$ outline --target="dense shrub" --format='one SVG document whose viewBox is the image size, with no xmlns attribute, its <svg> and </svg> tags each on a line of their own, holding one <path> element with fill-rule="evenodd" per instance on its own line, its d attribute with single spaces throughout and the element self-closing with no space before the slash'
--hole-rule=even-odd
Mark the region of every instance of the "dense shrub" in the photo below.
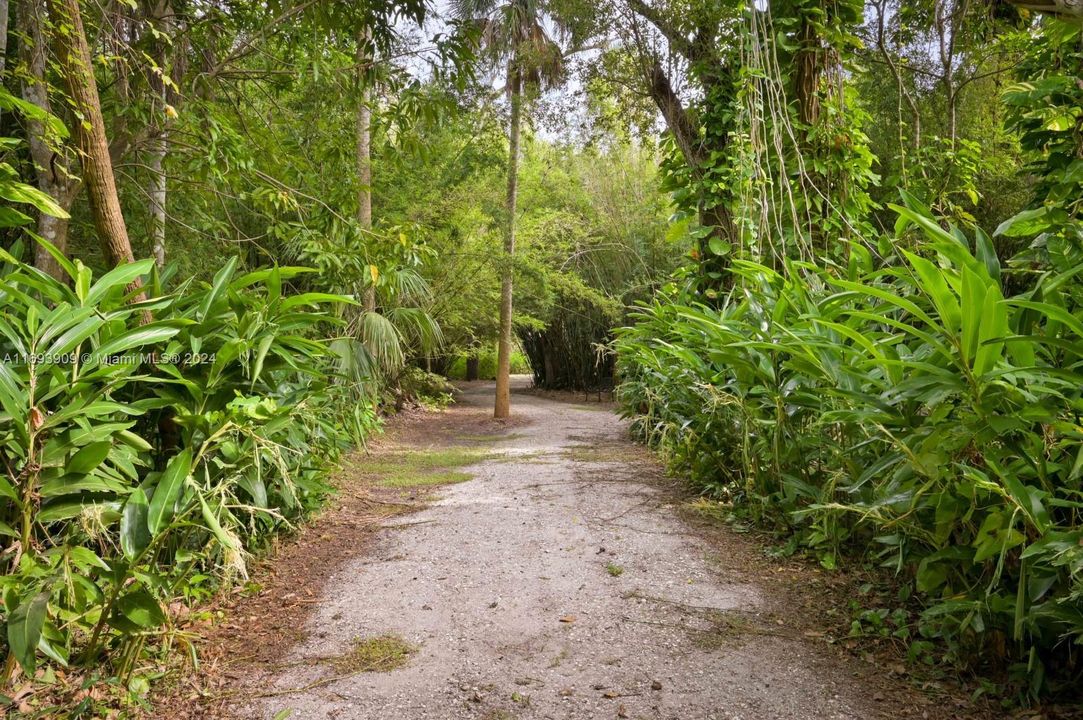
<svg viewBox="0 0 1083 720">
<path fill-rule="evenodd" d="M 734 263 L 735 291 L 720 310 L 693 304 L 676 292 L 641 311 L 636 326 L 622 330 L 617 343 L 622 384 L 617 395 L 641 433 L 705 491 L 730 500 L 750 515 L 790 530 L 831 569 L 845 549 L 872 559 L 898 574 L 924 602 L 920 633 L 945 640 L 954 657 L 1012 669 L 1038 693 L 1050 665 L 1071 676 L 1080 669 L 1073 647 L 1083 641 L 1083 401 L 1083 323 L 1071 292 L 1081 265 L 1070 272 L 1044 274 L 1022 296 L 1002 296 L 999 265 L 987 236 L 978 231 L 972 249 L 960 232 L 947 232 L 919 212 L 900 207 L 900 228 L 919 226 L 928 240 L 917 253 L 883 247 L 879 265 L 867 249 L 854 245 L 848 269 L 792 263 L 781 272 L 745 261 Z"/>
<path fill-rule="evenodd" d="M 54 254 L 71 278 L 70 287 L 4 253 L 0 257 L 0 535 L 6 537 L 0 581 L 10 671 L 16 662 L 29 674 L 42 655 L 62 665 L 107 662 L 117 677 L 127 676 L 148 637 L 170 632 L 171 604 L 205 596 L 220 578 L 244 576 L 247 552 L 312 507 L 328 489 L 325 479 L 330 462 L 375 420 L 371 410 L 338 387 L 331 393 L 331 356 L 321 341 L 333 318 L 319 307 L 343 299 L 321 294 L 286 295 L 283 283 L 304 271 L 292 268 L 268 269 L 237 275 L 235 259 L 218 272 L 211 284 L 187 282 L 167 293 L 160 287 L 151 260 L 122 266 L 95 280 L 87 267 Z"/>
<path fill-rule="evenodd" d="M 486 347 L 485 349 L 478 351 L 478 375 L 480 380 L 491 380 L 495 379 L 497 363 L 497 353 L 495 347 Z M 521 350 L 513 348 L 510 360 L 510 368 L 511 374 L 531 374 L 531 367 L 527 358 Z M 464 354 L 452 359 L 447 368 L 447 377 L 456 380 L 466 379 L 466 364 L 467 358 Z"/>
</svg>

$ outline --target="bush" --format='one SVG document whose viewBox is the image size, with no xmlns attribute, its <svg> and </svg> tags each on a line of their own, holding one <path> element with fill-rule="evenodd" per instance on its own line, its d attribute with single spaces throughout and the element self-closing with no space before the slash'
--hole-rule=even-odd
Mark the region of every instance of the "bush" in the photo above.
<svg viewBox="0 0 1083 720">
<path fill-rule="evenodd" d="M 831 569 L 844 549 L 861 554 L 898 573 L 924 602 L 920 633 L 945 640 L 953 658 L 1011 668 L 1037 694 L 1048 666 L 1071 676 L 1080 669 L 1072 647 L 1083 641 L 1083 432 L 1078 419 L 1083 408 L 1083 325 L 1072 285 L 1081 266 L 1068 273 L 1043 275 L 1024 295 L 1007 299 L 1002 296 L 999 265 L 987 236 L 978 231 L 972 254 L 964 237 L 907 208 L 898 208 L 901 226 L 919 226 L 928 239 L 925 256 L 903 250 L 875 268 L 869 251 L 854 245 L 848 269 L 790 265 L 784 274 L 749 262 L 734 262 L 735 297 L 718 310 L 672 298 L 641 311 L 636 326 L 622 330 L 617 344 L 622 378 L 617 396 L 640 432 L 707 492 L 727 498 L 756 518 L 788 528 Z"/>
<path fill-rule="evenodd" d="M 479 350 L 479 380 L 494 380 L 496 375 L 497 359 L 497 351 L 495 346 Z M 531 374 L 531 368 L 528 360 L 521 350 L 516 347 L 513 351 L 510 360 L 511 374 Z M 466 376 L 466 355 L 459 355 L 448 365 L 447 377 L 456 380 L 463 380 Z"/>
<path fill-rule="evenodd" d="M 418 401 L 423 404 L 448 405 L 452 400 L 457 389 L 444 377 L 416 367 L 408 367 L 399 375 L 398 382 L 401 398 Z"/>
<path fill-rule="evenodd" d="M 0 585 L 7 631 L 9 671 L 16 663 L 31 675 L 41 655 L 61 664 L 110 662 L 117 677 L 130 673 L 148 636 L 169 631 L 173 620 L 166 608 L 173 602 L 194 600 L 210 592 L 215 580 L 246 575 L 246 555 L 266 537 L 314 507 L 329 488 L 324 479 L 336 456 L 376 422 L 372 410 L 334 384 L 327 370 L 334 359 L 318 338 L 334 317 L 319 307 L 341 299 L 319 294 L 286 296 L 282 283 L 303 270 L 279 267 L 236 275 L 234 258 L 207 284 L 186 283 L 168 295 L 158 285 L 151 260 L 121 266 L 95 281 L 89 269 L 54 252 L 71 279 L 71 287 L 3 253 L 0 262 L 0 477 L 0 534 L 9 537 Z M 131 287 L 136 278 L 150 279 L 142 289 Z M 147 300 L 132 301 L 143 290 Z"/>
</svg>

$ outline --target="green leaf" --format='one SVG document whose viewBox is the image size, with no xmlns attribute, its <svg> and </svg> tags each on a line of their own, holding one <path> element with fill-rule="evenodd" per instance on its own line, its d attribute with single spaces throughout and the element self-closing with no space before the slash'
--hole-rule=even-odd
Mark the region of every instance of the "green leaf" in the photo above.
<svg viewBox="0 0 1083 720">
<path fill-rule="evenodd" d="M 199 319 L 204 319 L 217 302 L 230 280 L 238 262 L 238 256 L 233 256 L 228 260 L 226 264 L 214 277 L 211 288 L 200 307 L 199 314 Z"/>
<path fill-rule="evenodd" d="M 90 288 L 84 300 L 85 305 L 96 305 L 109 291 L 118 286 L 126 287 L 138 278 L 149 273 L 154 264 L 152 258 L 120 265 L 104 275 Z"/>
<path fill-rule="evenodd" d="M 1083 323 L 1079 319 L 1063 308 L 1052 304 L 1013 299 L 1006 302 L 1011 305 L 1029 308 L 1045 315 L 1049 320 L 1060 322 L 1071 330 L 1075 334 L 1077 338 L 1083 338 Z"/>
<path fill-rule="evenodd" d="M 358 301 L 348 296 L 324 293 L 313 292 L 295 295 L 285 298 L 282 302 L 280 306 L 283 312 L 296 307 L 310 305 L 317 306 L 321 304 L 342 304 L 359 305 Z"/>
<path fill-rule="evenodd" d="M 100 329 L 104 322 L 101 317 L 94 316 L 85 319 L 59 336 L 45 354 L 51 357 L 59 357 L 65 355 Z"/>
<path fill-rule="evenodd" d="M 127 619 L 142 628 L 153 628 L 164 624 L 166 619 L 159 603 L 149 591 L 141 587 L 122 596 L 117 600 L 116 607 L 117 611 Z"/>
<path fill-rule="evenodd" d="M 732 249 L 732 245 L 721 238 L 713 235 L 708 242 L 708 248 L 714 255 L 721 256 L 725 256 L 729 255 Z"/>
<path fill-rule="evenodd" d="M 99 474 L 93 475 L 65 475 L 45 482 L 40 486 L 39 493 L 42 498 L 52 498 L 87 493 L 112 493 L 121 497 L 128 493 L 129 486 L 118 480 Z"/>
<path fill-rule="evenodd" d="M 0 85 L 0 108 L 17 112 L 28 118 L 36 120 L 44 124 L 49 132 L 61 139 L 69 137 L 69 133 L 61 120 L 57 117 L 38 105 L 23 99 L 13 94 Z"/>
<path fill-rule="evenodd" d="M 98 567 L 109 572 L 110 567 L 106 562 L 90 549 L 82 546 L 72 546 L 68 551 L 73 561 L 77 564 L 87 568 L 92 567 Z"/>
<path fill-rule="evenodd" d="M 88 474 L 99 466 L 107 456 L 111 447 L 111 442 L 107 441 L 93 443 L 85 446 L 76 452 L 68 462 L 65 468 L 66 474 L 79 475 Z"/>
<path fill-rule="evenodd" d="M 167 525 L 172 517 L 176 501 L 190 472 L 192 461 L 192 454 L 190 449 L 184 449 L 170 460 L 160 479 L 151 499 L 148 514 L 148 528 L 153 535 L 157 535 L 160 530 Z"/>
<path fill-rule="evenodd" d="M 171 338 L 180 332 L 180 328 L 156 323 L 152 323 L 134 329 L 124 333 L 103 344 L 97 349 L 96 354 L 102 359 L 115 354 L 132 350 L 150 344 L 162 342 Z"/>
<path fill-rule="evenodd" d="M 42 627 L 46 618 L 51 589 L 44 589 L 27 598 L 10 614 L 7 624 L 7 637 L 10 650 L 26 674 L 32 677 L 36 662 L 36 651 L 41 635 Z"/>
<path fill-rule="evenodd" d="M 947 328 L 954 332 L 959 330 L 962 322 L 959 303 L 955 295 L 949 287 L 945 277 L 945 271 L 923 258 L 907 251 L 903 251 L 917 274 L 922 289 L 933 302 L 942 320 Z"/>
<path fill-rule="evenodd" d="M 54 245 L 43 238 L 36 236 L 34 238 L 37 243 L 46 249 L 46 250 L 64 271 L 73 279 L 76 277 L 76 273 L 75 266 L 67 256 Z"/>
<path fill-rule="evenodd" d="M 988 271 L 991 278 L 999 284 L 1001 275 L 1001 266 L 993 244 L 989 236 L 979 228 L 975 232 L 975 254 L 978 260 L 982 262 Z"/>
<path fill-rule="evenodd" d="M 121 548 L 124 554 L 129 560 L 134 558 L 150 545 L 152 537 L 148 528 L 148 522 L 149 507 L 146 495 L 142 488 L 138 488 L 129 497 L 124 507 L 121 518 L 120 531 Z"/>
<path fill-rule="evenodd" d="M 14 488 L 6 477 L 0 474 L 0 497 L 5 497 L 14 501 L 18 501 L 18 496 Z"/>
<path fill-rule="evenodd" d="M 1049 208 L 1041 208 L 1022 211 L 1001 223 L 994 232 L 994 236 L 1017 237 L 1023 237 L 1035 235 L 1049 228 Z"/>
<path fill-rule="evenodd" d="M 16 203 L 30 204 L 42 213 L 61 219 L 66 219 L 70 217 L 66 211 L 56 203 L 52 197 L 36 188 L 25 183 L 14 181 L 2 181 L 0 185 L 0 198 Z"/>
<path fill-rule="evenodd" d="M 261 338 L 258 348 L 252 372 L 250 385 L 254 385 L 262 371 L 266 356 L 274 340 L 274 335 L 268 334 Z"/>
</svg>

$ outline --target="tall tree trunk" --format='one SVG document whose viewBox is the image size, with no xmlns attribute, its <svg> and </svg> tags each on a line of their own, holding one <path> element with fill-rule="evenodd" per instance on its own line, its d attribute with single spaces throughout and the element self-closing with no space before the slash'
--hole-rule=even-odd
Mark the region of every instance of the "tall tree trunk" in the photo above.
<svg viewBox="0 0 1083 720">
<path fill-rule="evenodd" d="M 83 178 L 87 188 L 89 205 L 105 258 L 109 264 L 114 265 L 135 261 L 119 201 L 92 62 L 81 16 L 78 0 L 46 0 L 56 31 L 53 36 L 56 54 L 66 80 L 70 97 L 77 113 L 82 116 L 82 122 L 74 123 L 79 146 L 83 157 Z"/>
<path fill-rule="evenodd" d="M 0 0 L 0 73 L 3 73 L 6 67 L 7 39 L 9 22 L 10 4 L 9 0 Z"/>
<path fill-rule="evenodd" d="M 150 84 L 155 91 L 161 104 L 161 112 L 157 136 L 151 144 L 148 163 L 151 173 L 150 186 L 148 190 L 151 226 L 152 253 L 158 268 L 164 267 L 166 256 L 166 225 L 167 179 L 164 169 L 164 161 L 168 151 L 168 136 L 169 118 L 166 112 L 168 101 L 168 89 L 163 77 L 166 72 L 169 42 L 161 41 L 158 62 L 162 75 L 151 74 Z M 160 3 L 156 9 L 163 33 L 169 34 L 172 26 L 171 6 L 167 3 Z"/>
<path fill-rule="evenodd" d="M 513 317 L 513 285 L 517 190 L 517 177 L 519 154 L 522 93 L 522 75 L 514 61 L 509 69 L 508 86 L 510 106 L 509 150 L 506 205 L 507 215 L 502 273 L 500 308 L 500 325 L 494 414 L 494 418 L 506 418 L 510 416 L 510 364 Z"/>
<path fill-rule="evenodd" d="M 149 190 L 149 201 L 151 221 L 152 253 L 158 268 L 164 267 L 166 256 L 165 233 L 166 217 L 167 181 L 163 166 L 167 150 L 167 144 L 163 127 L 162 135 L 153 142 L 150 152 L 148 164 L 152 175 Z"/>
<path fill-rule="evenodd" d="M 22 95 L 25 100 L 51 113 L 51 109 L 45 77 L 46 57 L 43 28 L 43 6 L 40 0 L 21 0 L 17 13 L 20 42 L 20 59 L 28 71 L 22 85 Z M 65 211 L 70 210 L 79 185 L 78 179 L 68 173 L 69 159 L 53 150 L 59 143 L 59 138 L 49 138 L 44 123 L 27 117 L 28 142 L 39 189 L 52 197 Z M 36 233 L 67 255 L 68 220 L 39 213 Z M 58 262 L 42 245 L 36 245 L 34 255 L 35 266 L 59 280 L 69 280 Z"/>
<path fill-rule="evenodd" d="M 794 74 L 795 95 L 797 99 L 799 119 L 804 126 L 800 131 L 803 140 L 807 133 L 807 128 L 815 125 L 819 118 L 820 110 L 819 84 L 824 68 L 821 43 L 814 24 L 808 16 L 802 16 L 797 40 L 799 47 L 796 56 L 796 66 Z"/>
<path fill-rule="evenodd" d="M 368 231 L 372 230 L 372 189 L 371 166 L 371 98 L 366 75 L 372 58 L 369 51 L 370 39 L 370 31 L 366 29 L 358 35 L 356 62 L 357 66 L 357 82 L 358 104 L 356 120 L 356 165 L 358 176 L 358 222 L 363 230 Z M 364 295 L 364 309 L 368 312 L 374 312 L 376 308 L 376 295 L 375 280 L 373 276 L 371 285 L 367 286 Z"/>
</svg>

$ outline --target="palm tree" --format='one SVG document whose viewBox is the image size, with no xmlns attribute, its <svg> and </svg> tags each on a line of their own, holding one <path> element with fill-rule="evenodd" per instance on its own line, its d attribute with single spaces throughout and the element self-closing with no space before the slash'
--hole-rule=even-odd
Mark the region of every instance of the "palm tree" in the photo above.
<svg viewBox="0 0 1083 720">
<path fill-rule="evenodd" d="M 495 0 L 453 0 L 454 13 L 461 19 L 477 25 L 480 30 L 480 44 L 483 58 L 498 67 L 503 66 L 506 71 L 506 90 L 510 105 L 509 150 L 507 175 L 506 220 L 500 306 L 500 323 L 494 418 L 507 418 L 510 414 L 510 390 L 509 385 L 512 324 L 513 261 L 515 245 L 515 230 L 520 129 L 524 90 L 555 86 L 562 79 L 564 72 L 563 53 L 560 47 L 546 32 L 544 0 L 510 0 L 502 3 Z"/>
</svg>

